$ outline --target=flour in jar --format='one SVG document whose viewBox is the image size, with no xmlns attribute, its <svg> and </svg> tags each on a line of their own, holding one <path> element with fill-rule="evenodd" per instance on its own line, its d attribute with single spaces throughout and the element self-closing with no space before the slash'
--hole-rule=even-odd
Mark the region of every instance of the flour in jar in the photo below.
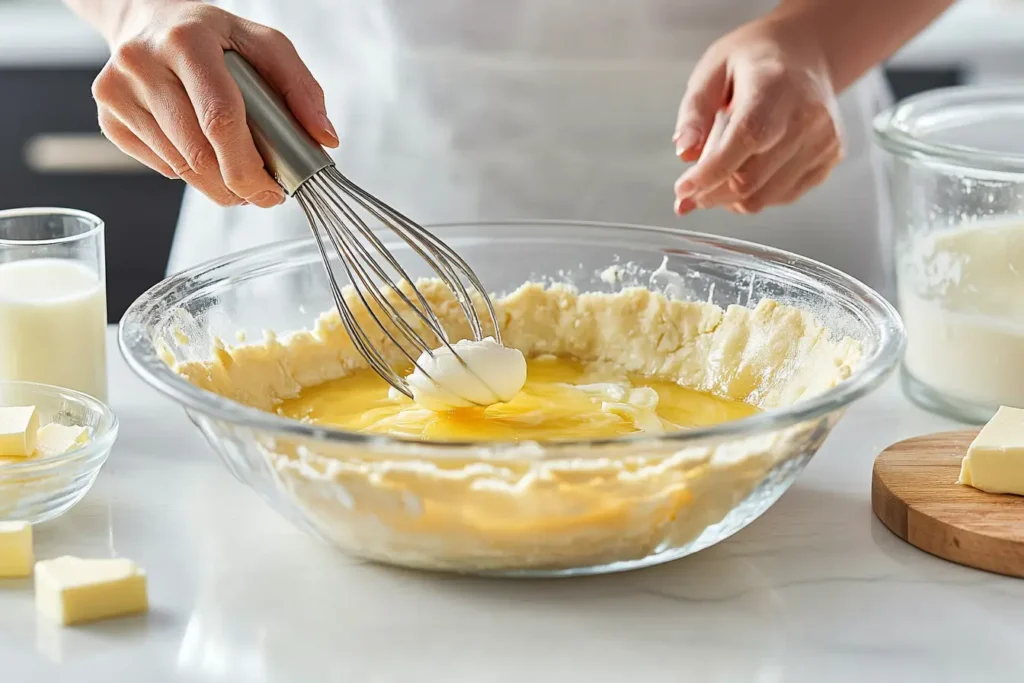
<svg viewBox="0 0 1024 683">
<path fill-rule="evenodd" d="M 910 241 L 899 258 L 899 306 L 908 334 L 905 368 L 914 378 L 949 397 L 988 406 L 1006 405 L 1024 407 L 1024 292 L 1024 217 L 984 220 L 961 228 L 924 235 Z"/>
</svg>

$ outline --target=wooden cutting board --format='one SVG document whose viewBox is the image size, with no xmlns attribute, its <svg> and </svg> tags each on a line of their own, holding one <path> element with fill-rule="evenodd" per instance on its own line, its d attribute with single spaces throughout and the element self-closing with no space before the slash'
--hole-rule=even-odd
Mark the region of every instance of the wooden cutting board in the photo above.
<svg viewBox="0 0 1024 683">
<path fill-rule="evenodd" d="M 872 482 L 872 507 L 877 517 L 896 535 L 922 550 L 956 563 L 1005 575 L 1024 577 L 1024 497 L 985 493 L 957 483 L 962 458 L 978 431 L 968 430 L 927 435 L 896 443 L 881 453 L 874 463 Z"/>
</svg>

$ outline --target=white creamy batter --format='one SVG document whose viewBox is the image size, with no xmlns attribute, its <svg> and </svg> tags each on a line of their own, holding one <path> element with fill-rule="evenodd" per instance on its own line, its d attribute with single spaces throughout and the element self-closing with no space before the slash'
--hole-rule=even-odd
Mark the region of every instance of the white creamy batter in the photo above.
<svg viewBox="0 0 1024 683">
<path fill-rule="evenodd" d="M 900 260 L 899 285 L 899 306 L 909 336 L 904 365 L 914 378 L 950 397 L 989 406 L 1024 406 L 1024 235 L 1024 219 L 1001 219 L 980 222 L 971 226 L 922 236 L 913 241 Z"/>
<path fill-rule="evenodd" d="M 475 406 L 486 406 L 510 401 L 519 393 L 526 381 L 527 370 L 525 357 L 520 350 L 503 346 L 489 337 L 480 341 L 465 339 L 429 352 L 425 352 L 417 359 L 417 366 L 407 379 L 415 401 L 424 408 L 438 412 Z"/>
</svg>

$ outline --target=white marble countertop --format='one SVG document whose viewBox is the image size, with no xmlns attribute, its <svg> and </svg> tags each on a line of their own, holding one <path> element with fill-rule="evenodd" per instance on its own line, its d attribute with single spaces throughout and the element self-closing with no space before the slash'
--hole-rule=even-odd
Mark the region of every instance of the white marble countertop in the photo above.
<svg viewBox="0 0 1024 683">
<path fill-rule="evenodd" d="M 123 555 L 137 560 L 150 572 L 151 615 L 63 630 L 36 620 L 29 581 L 0 582 L 0 680 L 16 683 L 52 682 L 167 681 L 547 681 L 691 680 L 754 683 L 1023 681 L 1024 582 L 956 566 L 917 551 L 890 534 L 873 516 L 868 502 L 873 455 L 896 439 L 957 426 L 909 405 L 893 382 L 853 407 L 792 489 L 757 522 L 716 547 L 668 565 L 629 574 L 584 579 L 515 582 L 423 574 L 380 567 L 350 558 L 293 529 L 229 474 L 180 410 L 131 375 L 111 344 L 111 402 L 122 422 L 121 436 L 93 491 L 69 514 L 37 529 L 37 554 Z"/>
</svg>

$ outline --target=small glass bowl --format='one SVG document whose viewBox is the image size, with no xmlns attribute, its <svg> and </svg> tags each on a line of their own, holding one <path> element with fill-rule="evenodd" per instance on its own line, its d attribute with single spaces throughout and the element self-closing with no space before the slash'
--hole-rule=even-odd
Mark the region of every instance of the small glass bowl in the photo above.
<svg viewBox="0 0 1024 683">
<path fill-rule="evenodd" d="M 67 425 L 84 426 L 89 429 L 89 443 L 62 454 L 30 458 L 0 458 L 0 521 L 24 521 L 36 524 L 51 520 L 65 513 L 81 500 L 92 486 L 116 439 L 118 431 L 118 419 L 105 404 L 87 394 L 54 386 L 27 382 L 0 382 L 0 407 L 35 405 L 42 426 L 53 422 Z"/>
</svg>

